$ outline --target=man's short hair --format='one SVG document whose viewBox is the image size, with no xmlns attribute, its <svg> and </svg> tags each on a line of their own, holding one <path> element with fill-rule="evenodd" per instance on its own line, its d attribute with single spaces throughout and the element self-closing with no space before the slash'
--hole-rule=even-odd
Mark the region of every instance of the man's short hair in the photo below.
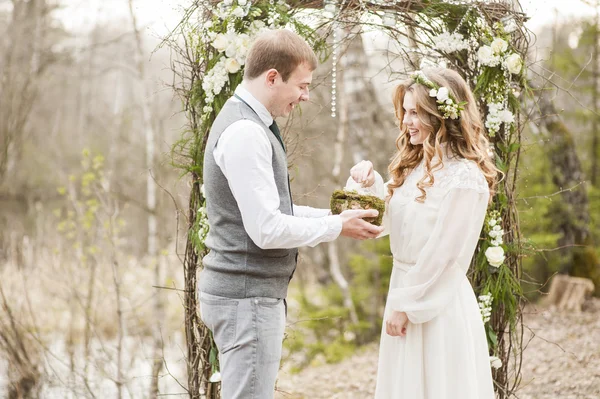
<svg viewBox="0 0 600 399">
<path fill-rule="evenodd" d="M 250 49 L 246 60 L 244 76 L 245 79 L 251 80 L 256 78 L 269 69 L 276 69 L 282 77 L 283 81 L 287 81 L 291 74 L 300 64 L 304 63 L 308 64 L 311 70 L 315 70 L 318 62 L 315 53 L 305 40 L 295 33 L 285 29 L 268 31 L 261 34 L 255 40 Z"/>
</svg>

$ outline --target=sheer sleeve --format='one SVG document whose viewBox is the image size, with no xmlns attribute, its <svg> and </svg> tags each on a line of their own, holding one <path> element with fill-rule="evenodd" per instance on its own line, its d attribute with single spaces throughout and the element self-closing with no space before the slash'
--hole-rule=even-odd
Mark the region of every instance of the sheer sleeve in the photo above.
<svg viewBox="0 0 600 399">
<path fill-rule="evenodd" d="M 477 244 L 485 216 L 489 195 L 489 191 L 458 187 L 449 189 L 442 200 L 437 221 L 425 245 L 417 258 L 416 264 L 403 276 L 402 287 L 389 290 L 388 303 L 393 310 L 406 312 L 410 321 L 415 324 L 427 322 L 437 316 L 450 301 L 464 279 Z"/>
<path fill-rule="evenodd" d="M 345 190 L 354 190 L 360 193 L 374 195 L 384 200 L 387 194 L 387 186 L 388 182 L 384 183 L 382 176 L 376 171 L 374 171 L 375 175 L 375 183 L 369 187 L 363 188 L 360 183 L 355 182 L 353 178 L 349 177 L 346 183 Z M 382 221 L 382 227 L 384 227 L 384 230 L 377 238 L 383 237 L 389 235 L 390 223 L 389 218 L 390 220 L 389 213 L 387 207 L 388 204 L 386 202 L 386 207 Z"/>
</svg>

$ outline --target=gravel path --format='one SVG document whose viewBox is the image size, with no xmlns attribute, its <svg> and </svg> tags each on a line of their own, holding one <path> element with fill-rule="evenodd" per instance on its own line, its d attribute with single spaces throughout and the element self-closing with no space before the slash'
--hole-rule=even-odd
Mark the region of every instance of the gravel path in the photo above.
<svg viewBox="0 0 600 399">
<path fill-rule="evenodd" d="M 595 299 L 586 303 L 586 311 L 576 314 L 537 309 L 529 306 L 525 312 L 524 318 L 527 329 L 526 338 L 532 338 L 524 353 L 522 383 L 516 397 L 520 399 L 600 399 L 600 300 Z M 353 356 L 338 364 L 329 364 L 305 369 L 300 374 L 291 374 L 282 370 L 279 375 L 277 399 L 361 399 L 372 398 L 374 393 L 378 345 L 371 345 L 364 348 Z"/>
</svg>

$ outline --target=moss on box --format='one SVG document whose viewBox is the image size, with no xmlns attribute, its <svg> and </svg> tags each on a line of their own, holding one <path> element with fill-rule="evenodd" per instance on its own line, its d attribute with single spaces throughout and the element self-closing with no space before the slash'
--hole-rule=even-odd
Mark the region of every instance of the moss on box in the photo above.
<svg viewBox="0 0 600 399">
<path fill-rule="evenodd" d="M 330 204 L 330 208 L 333 214 L 339 214 L 344 211 L 350 209 L 375 209 L 379 211 L 379 215 L 376 217 L 370 217 L 364 218 L 364 220 L 378 226 L 381 225 L 385 208 L 385 201 L 376 196 L 372 195 L 359 194 L 358 192 L 354 191 L 335 190 L 332 194 Z"/>
</svg>

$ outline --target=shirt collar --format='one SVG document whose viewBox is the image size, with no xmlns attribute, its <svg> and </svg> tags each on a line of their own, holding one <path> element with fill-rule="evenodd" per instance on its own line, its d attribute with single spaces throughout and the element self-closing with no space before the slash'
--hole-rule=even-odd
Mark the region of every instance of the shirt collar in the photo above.
<svg viewBox="0 0 600 399">
<path fill-rule="evenodd" d="M 244 100 L 257 114 L 262 121 L 266 126 L 270 126 L 273 122 L 273 117 L 263 104 L 258 100 L 246 89 L 240 84 L 236 87 L 235 94 Z M 234 97 L 234 100 L 239 101 L 239 100 Z"/>
</svg>

